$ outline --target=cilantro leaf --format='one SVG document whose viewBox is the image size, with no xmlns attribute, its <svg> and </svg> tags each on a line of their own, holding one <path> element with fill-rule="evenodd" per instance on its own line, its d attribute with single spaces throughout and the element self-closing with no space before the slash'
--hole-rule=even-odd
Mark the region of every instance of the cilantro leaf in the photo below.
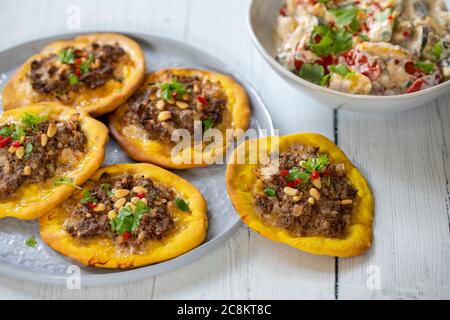
<svg viewBox="0 0 450 320">
<path fill-rule="evenodd" d="M 7 127 L 4 127 L 0 129 L 0 136 L 7 137 L 11 136 L 12 132 L 11 128 Z"/>
<path fill-rule="evenodd" d="M 301 69 L 299 73 L 299 76 L 304 79 L 317 84 L 320 84 L 323 76 L 324 76 L 325 72 L 324 67 L 318 64 L 313 64 L 305 63 L 307 64 L 303 64 Z"/>
<path fill-rule="evenodd" d="M 107 183 L 103 183 L 102 185 L 101 183 L 101 188 L 107 193 L 108 197 L 112 197 L 113 196 L 112 187 L 111 185 Z"/>
<path fill-rule="evenodd" d="M 422 62 L 424 61 L 419 61 L 416 63 L 416 67 L 423 71 L 424 73 L 429 74 L 433 73 L 434 69 L 434 65 L 432 63 Z"/>
<path fill-rule="evenodd" d="M 71 64 L 75 61 L 74 60 L 75 57 L 73 48 L 66 48 L 68 49 L 63 49 L 61 50 L 59 55 L 60 59 L 61 62 L 67 64 Z"/>
<path fill-rule="evenodd" d="M 290 181 L 296 181 L 297 179 L 301 179 L 302 183 L 303 183 L 307 182 L 310 178 L 310 175 L 306 172 L 303 171 L 296 167 L 295 167 L 291 169 L 290 168 L 287 178 Z"/>
<path fill-rule="evenodd" d="M 40 124 L 43 122 L 48 120 L 48 115 L 34 115 L 27 113 L 25 113 L 22 119 L 22 123 L 28 128 L 34 131 L 37 131 L 38 129 L 39 124 Z"/>
<path fill-rule="evenodd" d="M 33 144 L 30 142 L 26 144 L 25 149 L 25 154 L 24 158 L 27 159 L 30 157 L 33 151 Z"/>
<path fill-rule="evenodd" d="M 68 185 L 80 190 L 82 189 L 82 188 L 78 186 L 74 183 L 74 179 L 68 177 L 62 176 L 55 179 L 54 184 L 56 186 L 64 185 Z"/>
<path fill-rule="evenodd" d="M 443 52 L 443 46 L 441 42 L 437 42 L 432 48 L 431 50 L 431 54 L 438 60 L 440 60 L 441 56 Z"/>
<path fill-rule="evenodd" d="M 82 199 L 80 201 L 81 204 L 92 203 L 97 203 L 98 201 L 91 193 L 89 190 L 85 190 L 83 193 Z"/>
<path fill-rule="evenodd" d="M 14 141 L 20 141 L 24 136 L 25 138 L 26 134 L 24 130 L 19 126 L 16 126 L 14 130 L 14 131 L 11 136 Z"/>
<path fill-rule="evenodd" d="M 208 118 L 208 119 L 202 121 L 204 129 L 204 131 L 206 131 L 214 127 L 214 120 L 212 118 Z"/>
<path fill-rule="evenodd" d="M 69 73 L 69 81 L 70 85 L 75 85 L 79 83 L 79 79 L 75 74 L 71 73 L 70 75 Z"/>
<path fill-rule="evenodd" d="M 327 87 L 329 83 L 331 76 L 330 74 L 326 74 L 326 75 L 322 77 L 320 84 L 322 86 Z"/>
<path fill-rule="evenodd" d="M 310 45 L 310 49 L 315 53 L 320 56 L 327 56 L 331 54 L 338 54 L 342 53 L 351 49 L 353 45 L 353 38 L 352 34 L 344 29 L 340 29 L 337 31 L 328 26 L 324 25 L 315 26 L 312 35 Z M 313 41 L 319 34 L 321 37 L 320 41 L 317 44 Z"/>
<path fill-rule="evenodd" d="M 181 210 L 185 212 L 191 211 L 188 205 L 183 199 L 177 198 L 174 201 L 175 205 Z"/>
<path fill-rule="evenodd" d="M 85 60 L 80 66 L 80 70 L 81 74 L 85 74 L 85 73 L 89 72 L 89 66 L 91 65 L 95 58 L 93 54 L 89 54 L 88 59 Z"/>
<path fill-rule="evenodd" d="M 120 234 L 122 234 L 128 231 L 129 232 L 131 231 L 134 223 L 134 216 L 132 210 L 129 206 L 125 206 L 120 209 L 118 216 L 116 218 L 111 220 L 111 226 L 112 230 Z"/>
<path fill-rule="evenodd" d="M 336 73 L 344 77 L 348 75 L 354 73 L 344 64 L 340 64 L 336 65 L 331 65 L 327 68 L 329 68 L 330 72 Z"/>
<path fill-rule="evenodd" d="M 176 93 L 181 95 L 187 93 L 187 90 L 182 83 L 178 82 L 177 78 L 173 78 L 171 83 L 165 83 L 161 84 L 162 93 L 161 96 L 162 96 L 164 100 L 168 100 L 172 99 L 172 93 Z"/>
<path fill-rule="evenodd" d="M 136 204 L 136 208 L 134 211 L 134 218 L 132 226 L 131 231 L 134 231 L 139 227 L 140 221 L 142 217 L 145 213 L 149 212 L 149 208 L 147 204 L 146 203 L 142 201 L 138 201 Z"/>
<path fill-rule="evenodd" d="M 34 236 L 31 236 L 31 237 L 25 240 L 25 244 L 29 247 L 31 248 L 35 248 L 37 244 L 37 242 Z"/>
<path fill-rule="evenodd" d="M 276 192 L 273 188 L 269 187 L 265 189 L 264 192 L 267 196 L 272 197 L 276 197 Z"/>
<path fill-rule="evenodd" d="M 340 27 L 344 27 L 356 22 L 357 23 L 356 19 L 359 11 L 359 9 L 353 6 L 350 6 L 342 8 L 330 9 L 328 10 L 335 19 L 336 24 Z"/>
<path fill-rule="evenodd" d="M 322 171 L 330 164 L 329 159 L 327 155 L 326 154 L 322 154 L 317 157 L 310 158 L 306 160 L 308 161 L 303 161 L 299 164 L 305 169 L 306 172 L 311 173 L 315 171 L 323 172 Z"/>
</svg>

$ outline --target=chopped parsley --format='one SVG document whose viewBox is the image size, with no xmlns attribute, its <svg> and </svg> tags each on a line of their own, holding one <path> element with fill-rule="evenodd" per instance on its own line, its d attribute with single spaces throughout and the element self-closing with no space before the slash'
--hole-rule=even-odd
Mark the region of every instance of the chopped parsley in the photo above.
<svg viewBox="0 0 450 320">
<path fill-rule="evenodd" d="M 31 236 L 31 237 L 25 240 L 25 244 L 29 247 L 31 248 L 35 248 L 37 246 L 37 242 L 34 236 Z"/>
<path fill-rule="evenodd" d="M 427 74 L 429 74 L 433 73 L 434 69 L 434 65 L 432 63 L 422 62 L 424 61 L 420 61 L 416 63 L 416 67 L 420 69 L 422 71 Z"/>
<path fill-rule="evenodd" d="M 188 205 L 183 199 L 177 198 L 174 201 L 175 205 L 181 210 L 185 212 L 191 211 Z"/>
<path fill-rule="evenodd" d="M 126 232 L 133 232 L 139 227 L 140 221 L 143 215 L 149 211 L 149 206 L 142 201 L 136 202 L 136 207 L 134 210 L 129 206 L 125 206 L 121 208 L 117 217 L 111 220 L 111 227 L 113 231 L 122 234 Z"/>
<path fill-rule="evenodd" d="M 59 55 L 60 59 L 61 62 L 67 64 L 71 64 L 75 61 L 74 60 L 75 57 L 73 48 L 69 48 L 67 49 L 63 49 L 61 50 Z"/>
<path fill-rule="evenodd" d="M 71 73 L 70 75 L 69 73 L 69 81 L 70 85 L 75 85 L 79 83 L 79 79 L 75 74 Z"/>
<path fill-rule="evenodd" d="M 264 191 L 265 194 L 270 197 L 276 197 L 276 192 L 273 188 L 269 187 L 267 187 Z"/>
<path fill-rule="evenodd" d="M 74 183 L 74 179 L 68 177 L 62 176 L 55 179 L 54 184 L 56 186 L 64 185 L 68 185 L 80 190 L 82 189 L 82 188 L 78 186 Z"/>
<path fill-rule="evenodd" d="M 337 31 L 329 26 L 323 25 L 315 26 L 312 34 L 310 46 L 311 51 L 320 56 L 327 56 L 331 54 L 335 54 L 336 55 L 342 53 L 351 49 L 353 45 L 353 37 L 351 33 L 342 28 Z M 314 40 L 318 34 L 321 38 L 317 44 Z"/>
<path fill-rule="evenodd" d="M 48 120 L 48 115 L 34 115 L 27 113 L 25 113 L 22 119 L 22 123 L 28 128 L 35 132 L 38 131 L 39 124 L 40 124 L 43 122 Z"/>
<path fill-rule="evenodd" d="M 299 72 L 299 76 L 304 79 L 317 84 L 321 84 L 321 81 L 324 76 L 325 72 L 324 67 L 318 64 L 312 64 L 306 63 L 302 65 L 302 67 Z"/>
<path fill-rule="evenodd" d="M 85 73 L 89 72 L 89 66 L 91 65 L 95 58 L 93 54 L 89 54 L 88 58 L 80 65 L 80 70 L 81 74 L 85 74 Z"/>
<path fill-rule="evenodd" d="M 12 133 L 12 131 L 10 127 L 4 127 L 0 129 L 0 136 L 5 137 L 10 137 Z"/>
<path fill-rule="evenodd" d="M 204 131 L 206 131 L 213 128 L 214 126 L 214 120 L 212 118 L 208 118 L 208 119 L 202 121 L 203 125 Z"/>
<path fill-rule="evenodd" d="M 93 203 L 97 203 L 98 201 L 98 199 L 92 195 L 90 191 L 86 190 L 83 193 L 83 195 L 80 201 L 81 204 Z"/>
<path fill-rule="evenodd" d="M 161 95 L 164 100 L 168 100 L 172 99 L 173 93 L 176 93 L 181 95 L 186 93 L 188 92 L 187 90 L 182 83 L 178 82 L 178 80 L 174 78 L 173 78 L 171 83 L 164 83 L 160 86 L 162 90 L 162 95 Z"/>
<path fill-rule="evenodd" d="M 108 197 L 112 197 L 113 196 L 112 187 L 111 185 L 107 183 L 105 183 L 101 184 L 102 191 L 103 190 L 107 193 Z"/>
</svg>

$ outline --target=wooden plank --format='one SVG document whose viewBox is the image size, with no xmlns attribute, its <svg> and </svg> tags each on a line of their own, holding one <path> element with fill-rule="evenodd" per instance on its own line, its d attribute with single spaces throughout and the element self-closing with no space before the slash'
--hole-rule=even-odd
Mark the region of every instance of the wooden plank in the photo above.
<svg viewBox="0 0 450 320">
<path fill-rule="evenodd" d="M 374 234 L 375 240 L 372 250 L 366 255 L 352 259 L 340 259 L 339 264 L 339 280 L 338 295 L 341 299 L 364 298 L 424 298 L 450 298 L 449 282 L 450 278 L 450 246 L 448 211 L 448 179 L 445 175 L 445 167 L 448 173 L 448 147 L 444 143 L 450 139 L 449 127 L 448 96 L 425 107 L 405 112 L 393 114 L 360 114 L 340 112 L 338 121 L 340 145 L 368 179 L 374 192 L 376 203 L 376 212 Z M 381 286 L 378 290 L 367 286 L 368 279 L 377 269 L 381 274 Z"/>
</svg>

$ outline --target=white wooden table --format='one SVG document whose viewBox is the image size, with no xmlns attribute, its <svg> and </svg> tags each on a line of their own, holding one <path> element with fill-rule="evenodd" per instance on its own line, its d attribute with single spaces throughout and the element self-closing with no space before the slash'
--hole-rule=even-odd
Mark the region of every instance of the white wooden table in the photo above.
<svg viewBox="0 0 450 320">
<path fill-rule="evenodd" d="M 315 131 L 337 139 L 339 144 L 369 180 L 376 198 L 376 214 L 374 228 L 374 246 L 365 256 L 349 259 L 339 259 L 310 255 L 267 240 L 243 227 L 229 240 L 212 253 L 187 266 L 167 274 L 135 283 L 111 287 L 75 290 L 22 282 L 0 276 L 0 298 L 37 298 L 41 299 L 80 298 L 114 299 L 118 298 L 171 299 L 233 299 L 263 298 L 274 299 L 390 299 L 394 298 L 419 299 L 433 298 L 450 299 L 450 237 L 449 230 L 450 184 L 450 95 L 416 110 L 395 114 L 358 114 L 340 111 L 336 113 L 302 95 L 288 85 L 269 68 L 252 45 L 245 25 L 249 0 L 141 0 L 29 1 L 1 0 L 0 5 L 0 50 L 37 38 L 75 31 L 77 26 L 76 16 L 79 10 L 81 31 L 104 30 L 145 32 L 188 42 L 227 61 L 242 73 L 258 90 L 269 107 L 276 127 L 284 134 L 305 131 Z M 378 274 L 380 282 L 373 281 Z"/>
</svg>

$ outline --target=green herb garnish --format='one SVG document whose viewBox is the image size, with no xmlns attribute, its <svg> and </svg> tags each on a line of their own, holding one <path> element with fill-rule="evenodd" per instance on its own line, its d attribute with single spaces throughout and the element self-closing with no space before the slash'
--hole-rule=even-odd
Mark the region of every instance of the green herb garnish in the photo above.
<svg viewBox="0 0 450 320">
<path fill-rule="evenodd" d="M 28 247 L 32 248 L 35 248 L 37 244 L 37 242 L 34 236 L 31 236 L 31 237 L 26 240 L 25 239 L 25 243 Z"/>
<path fill-rule="evenodd" d="M 56 186 L 64 185 L 68 185 L 80 190 L 82 189 L 82 188 L 78 186 L 74 183 L 74 179 L 68 177 L 62 176 L 55 179 L 54 184 Z"/>
<path fill-rule="evenodd" d="M 89 54 L 88 58 L 80 65 L 80 70 L 81 74 L 85 74 L 85 73 L 89 72 L 89 67 L 94 60 L 95 58 L 93 54 Z"/>
<path fill-rule="evenodd" d="M 75 74 L 71 73 L 70 75 L 69 73 L 69 81 L 70 85 L 75 85 L 79 83 L 79 79 Z"/>
<path fill-rule="evenodd" d="M 360 34 L 359 37 L 362 41 L 366 42 L 370 40 L 368 36 L 364 34 Z"/>
<path fill-rule="evenodd" d="M 111 226 L 112 230 L 120 234 L 127 232 L 133 232 L 139 227 L 140 221 L 143 215 L 149 211 L 149 207 L 142 201 L 136 202 L 136 207 L 134 211 L 130 206 L 125 206 L 121 208 L 117 217 L 111 220 Z"/>
<path fill-rule="evenodd" d="M 311 173 L 315 171 L 316 171 L 322 172 L 329 164 L 329 159 L 327 155 L 323 154 L 317 157 L 313 158 L 309 158 L 307 161 L 303 161 L 299 164 L 304 168 L 306 172 Z"/>
<path fill-rule="evenodd" d="M 98 199 L 97 199 L 92 195 L 90 191 L 86 190 L 83 193 L 82 199 L 80 201 L 81 204 L 92 203 L 97 203 L 98 201 Z"/>
<path fill-rule="evenodd" d="M 27 159 L 30 157 L 33 151 L 33 144 L 30 142 L 26 144 L 25 149 L 25 153 L 24 158 Z"/>
<path fill-rule="evenodd" d="M 61 50 L 59 55 L 60 59 L 61 62 L 67 64 L 71 64 L 75 61 L 74 60 L 75 57 L 73 48 L 69 48 L 67 49 L 63 49 Z"/>
<path fill-rule="evenodd" d="M 38 128 L 41 123 L 47 121 L 48 119 L 48 115 L 34 115 L 27 113 L 25 113 L 22 119 L 22 123 L 28 128 L 35 132 L 38 131 Z"/>
<path fill-rule="evenodd" d="M 320 84 L 325 72 L 324 67 L 318 64 L 311 64 L 307 63 L 302 65 L 302 67 L 299 72 L 299 76 L 304 79 L 317 84 Z"/>
<path fill-rule="evenodd" d="M 337 31 L 328 26 L 324 25 L 319 25 L 314 27 L 313 33 L 311 38 L 310 49 L 315 53 L 320 56 L 327 56 L 331 54 L 335 54 L 336 55 L 342 53 L 351 49 L 353 45 L 353 35 L 342 28 Z M 319 43 L 315 43 L 314 38 L 315 40 L 317 35 L 321 36 Z"/>
<path fill-rule="evenodd" d="M 107 193 L 108 197 L 112 197 L 113 196 L 112 187 L 111 185 L 107 183 L 103 183 L 102 185 L 101 183 L 101 188 Z"/>
<path fill-rule="evenodd" d="M 424 73 L 429 74 L 433 73 L 434 69 L 434 65 L 432 63 L 422 62 L 424 61 L 420 61 L 416 63 L 416 67 L 423 71 Z"/>
<path fill-rule="evenodd" d="M 269 187 L 265 189 L 264 192 L 267 196 L 272 197 L 276 197 L 276 191 L 272 188 Z"/>
<path fill-rule="evenodd" d="M 330 74 L 326 74 L 328 75 L 324 75 L 321 80 L 320 85 L 326 87 L 330 84 L 329 83 L 331 76 Z"/>
<path fill-rule="evenodd" d="M 185 212 L 191 211 L 188 205 L 183 199 L 177 198 L 174 201 L 175 205 L 181 210 Z"/>
<path fill-rule="evenodd" d="M 438 60 L 440 60 L 441 56 L 443 52 L 443 46 L 441 42 L 437 42 L 432 48 L 431 50 L 431 54 Z"/>
<path fill-rule="evenodd" d="M 162 93 L 161 95 L 164 100 L 171 100 L 174 92 L 181 95 L 184 94 L 188 92 L 187 90 L 182 83 L 178 82 L 178 80 L 174 78 L 173 78 L 171 83 L 165 83 L 161 84 Z"/>
<path fill-rule="evenodd" d="M 7 127 L 4 127 L 0 129 L 0 136 L 7 137 L 11 136 L 12 132 L 11 128 Z"/>
<path fill-rule="evenodd" d="M 202 121 L 203 125 L 204 131 L 206 131 L 214 127 L 214 120 L 212 118 L 208 118 L 208 119 Z"/>
<path fill-rule="evenodd" d="M 295 181 L 299 179 L 304 183 L 308 181 L 310 178 L 310 174 L 307 174 L 309 173 L 303 171 L 296 167 L 293 168 L 289 170 L 289 174 L 286 178 L 290 181 Z"/>
<path fill-rule="evenodd" d="M 14 141 L 20 141 L 24 136 L 25 138 L 26 134 L 24 130 L 19 126 L 15 126 L 15 128 L 11 136 Z"/>
<path fill-rule="evenodd" d="M 336 73 L 344 77 L 350 75 L 354 73 L 353 71 L 348 68 L 345 64 L 340 64 L 336 65 L 331 65 L 328 67 L 330 71 L 331 72 Z"/>
<path fill-rule="evenodd" d="M 357 15 L 359 11 L 359 9 L 353 6 L 350 6 L 342 8 L 330 9 L 328 10 L 335 19 L 336 24 L 340 27 L 344 27 L 352 24 L 357 23 Z M 358 26 L 359 28 L 359 23 Z"/>
</svg>

